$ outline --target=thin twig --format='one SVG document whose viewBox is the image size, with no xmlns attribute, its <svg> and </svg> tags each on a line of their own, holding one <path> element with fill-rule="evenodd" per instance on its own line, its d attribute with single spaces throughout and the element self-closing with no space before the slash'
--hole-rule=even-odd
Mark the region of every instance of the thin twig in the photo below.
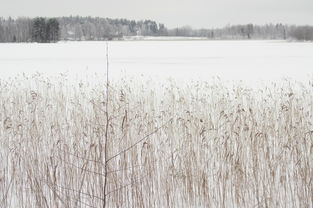
<svg viewBox="0 0 313 208">
<path fill-rule="evenodd" d="M 104 159 L 103 161 L 106 161 L 108 156 L 108 141 L 109 121 L 110 123 L 109 116 L 109 58 L 108 47 L 108 43 L 106 43 L 106 58 L 107 64 L 106 68 L 107 70 L 107 74 L 106 93 L 106 122 L 105 135 L 104 154 Z M 108 166 L 106 162 L 105 162 L 104 167 L 104 176 L 103 195 L 103 208 L 106 208 L 106 193 L 108 178 Z"/>
<path fill-rule="evenodd" d="M 159 127 L 154 131 L 145 136 L 141 139 L 136 142 L 132 145 L 116 154 L 111 157 L 104 162 L 108 163 L 111 160 L 124 153 L 128 151 L 143 141 L 147 139 L 152 135 L 156 133 L 161 129 L 165 127 L 168 123 L 172 121 L 172 119 L 171 119 L 168 121 L 160 127 Z"/>
<path fill-rule="evenodd" d="M 45 183 L 49 186 L 53 187 L 54 186 L 61 189 L 70 191 L 82 194 L 82 195 L 89 196 L 89 197 L 97 199 L 103 201 L 103 198 L 100 197 L 95 195 L 92 195 L 88 193 L 83 192 L 73 189 L 58 185 L 54 184 L 51 184 L 45 180 L 39 179 L 41 181 Z M 57 190 L 56 188 L 55 190 Z"/>
<path fill-rule="evenodd" d="M 139 179 L 131 183 L 121 186 L 118 188 L 108 192 L 107 195 L 108 195 L 115 192 L 128 187 L 137 183 L 137 182 L 141 181 L 149 175 L 145 175 L 147 176 L 142 177 Z"/>
<path fill-rule="evenodd" d="M 68 154 L 76 157 L 80 159 L 86 160 L 86 161 L 98 163 L 104 165 L 104 163 L 100 161 L 91 159 L 89 158 L 84 157 L 80 156 L 77 154 L 72 153 L 68 151 L 66 151 L 60 148 L 61 147 L 56 147 L 59 149 L 64 152 Z"/>
<path fill-rule="evenodd" d="M 95 208 L 97 207 L 93 206 L 81 201 L 82 200 L 77 199 L 74 199 L 74 197 L 67 196 L 66 199 L 69 199 L 75 202 L 78 202 L 84 205 L 90 207 Z M 51 190 L 62 193 L 63 192 L 59 190 L 51 187 L 50 186 L 48 183 L 47 185 Z M 59 194 L 58 197 L 63 204 L 64 204 L 64 200 L 60 198 Z"/>
<path fill-rule="evenodd" d="M 63 160 L 61 157 L 57 156 L 52 156 L 59 159 L 64 163 L 71 166 L 81 170 L 84 171 L 97 175 L 104 176 L 106 175 L 98 172 L 96 172 L 86 168 L 80 167 L 70 162 Z M 122 171 L 127 170 L 133 169 L 139 167 L 143 167 L 144 165 L 140 164 L 142 165 L 136 165 L 131 167 L 120 169 L 113 170 L 111 171 L 107 171 L 108 174 Z M 155 162 L 157 161 L 153 161 L 151 162 Z"/>
</svg>

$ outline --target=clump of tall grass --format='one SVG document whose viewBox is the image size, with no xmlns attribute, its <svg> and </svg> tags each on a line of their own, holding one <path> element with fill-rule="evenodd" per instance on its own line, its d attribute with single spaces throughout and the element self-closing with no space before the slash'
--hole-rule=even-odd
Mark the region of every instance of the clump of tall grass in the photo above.
<svg viewBox="0 0 313 208">
<path fill-rule="evenodd" d="M 313 87 L 308 83 L 294 83 L 286 81 L 259 89 L 251 89 L 238 84 L 231 87 L 224 85 L 221 80 L 210 83 L 196 82 L 184 87 L 171 81 L 154 87 L 145 83 L 140 84 L 129 81 L 117 81 L 110 84 L 110 96 L 107 103 L 104 85 L 90 85 L 90 83 L 79 83 L 53 82 L 43 76 L 30 77 L 0 81 L 0 207 L 12 208 L 19 207 L 102 207 L 105 200 L 107 207 L 312 207 L 313 143 Z M 107 133 L 106 149 L 103 143 Z"/>
</svg>

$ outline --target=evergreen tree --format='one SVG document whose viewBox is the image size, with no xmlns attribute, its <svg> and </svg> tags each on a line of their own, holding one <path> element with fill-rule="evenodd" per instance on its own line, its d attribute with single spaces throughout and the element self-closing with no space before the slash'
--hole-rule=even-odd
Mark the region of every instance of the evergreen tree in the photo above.
<svg viewBox="0 0 313 208">
<path fill-rule="evenodd" d="M 52 18 L 48 20 L 46 24 L 46 40 L 49 42 L 57 42 L 59 39 L 59 32 L 60 34 L 59 24 L 58 20 L 56 18 Z"/>
<path fill-rule="evenodd" d="M 47 41 L 46 36 L 46 22 L 45 18 L 40 17 L 33 19 L 32 30 L 32 41 L 42 43 Z"/>
<path fill-rule="evenodd" d="M 33 18 L 32 27 L 32 41 L 41 43 L 52 42 L 57 42 L 59 39 L 59 32 L 60 34 L 59 24 L 58 20 L 56 18 L 52 18 L 47 20 L 45 18 L 39 17 L 34 19 Z"/>
<path fill-rule="evenodd" d="M 250 24 L 246 25 L 246 30 L 247 38 L 250 39 L 251 39 L 251 37 L 254 32 L 254 28 L 253 24 Z"/>
</svg>

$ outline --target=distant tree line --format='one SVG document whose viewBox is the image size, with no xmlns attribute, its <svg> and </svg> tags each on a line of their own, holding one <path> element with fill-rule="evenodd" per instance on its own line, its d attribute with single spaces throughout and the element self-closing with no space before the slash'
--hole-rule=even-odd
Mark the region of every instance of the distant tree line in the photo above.
<svg viewBox="0 0 313 208">
<path fill-rule="evenodd" d="M 32 19 L 28 18 L 19 18 L 15 20 L 11 18 L 6 19 L 2 18 L 0 18 L 0 42 L 29 42 L 31 41 L 31 37 Z"/>
<path fill-rule="evenodd" d="M 61 28 L 61 40 L 108 40 L 121 38 L 124 36 L 161 36 L 166 35 L 166 29 L 164 24 L 159 24 L 154 21 L 150 20 L 139 21 L 123 19 L 118 19 L 85 17 L 76 16 L 74 17 L 66 17 L 58 18 Z"/>
<path fill-rule="evenodd" d="M 244 25 L 229 25 L 222 28 L 212 29 L 199 29 L 195 30 L 188 26 L 174 29 L 168 30 L 168 36 L 179 36 L 202 37 L 206 37 L 209 39 L 245 39 L 272 39 L 270 40 L 279 39 L 285 39 L 308 41 L 313 41 L 313 26 L 300 26 L 277 24 L 256 25 L 250 24 Z"/>
<path fill-rule="evenodd" d="M 309 40 L 313 41 L 313 27 L 311 26 L 296 26 L 298 27 L 293 26 L 292 28 L 291 26 L 291 34 L 290 32 L 291 37 L 292 37 L 298 40 Z"/>
<path fill-rule="evenodd" d="M 251 24 L 241 25 L 228 25 L 222 28 L 202 29 L 194 29 L 188 26 L 181 27 L 170 29 L 166 28 L 164 24 L 157 23 L 151 20 L 147 20 L 139 21 L 123 19 L 116 19 L 93 17 L 70 16 L 70 17 L 51 18 L 49 19 L 41 17 L 35 18 L 19 18 L 15 19 L 9 18 L 0 18 L 0 42 L 55 42 L 59 40 L 103 40 L 122 39 L 126 36 L 172 36 L 195 37 L 203 37 L 209 39 L 284 39 L 307 40 L 313 40 L 313 26 L 297 26 L 278 24 L 255 25 Z"/>
<path fill-rule="evenodd" d="M 55 18 L 47 18 L 39 17 L 34 19 L 28 18 L 19 18 L 15 20 L 11 18 L 5 19 L 0 17 L 0 42 L 38 42 L 42 43 L 51 42 L 57 42 L 60 38 L 60 32 L 59 21 Z"/>
</svg>

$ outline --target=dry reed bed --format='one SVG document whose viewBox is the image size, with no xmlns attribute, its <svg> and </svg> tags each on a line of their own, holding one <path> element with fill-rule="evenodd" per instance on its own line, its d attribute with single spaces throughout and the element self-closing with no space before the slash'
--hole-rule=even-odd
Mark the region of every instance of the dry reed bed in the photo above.
<svg viewBox="0 0 313 208">
<path fill-rule="evenodd" d="M 109 101 L 109 118 L 107 154 L 104 154 L 104 140 L 106 131 L 105 85 L 88 86 L 88 83 L 68 84 L 61 77 L 59 82 L 52 83 L 46 78 L 40 77 L 16 79 L 1 81 L 0 90 L 0 207 L 26 207 L 102 207 L 104 198 L 108 207 L 296 207 L 312 207 L 313 143 L 313 87 L 307 83 L 292 83 L 285 81 L 279 86 L 274 84 L 261 90 L 253 90 L 237 84 L 230 88 L 218 81 L 211 83 L 199 82 L 184 87 L 172 82 L 153 88 L 147 83 L 135 84 L 129 80 L 111 83 Z M 105 175 L 107 179 L 106 198 L 103 191 Z M 107 171 L 103 168 L 107 164 Z"/>
</svg>

